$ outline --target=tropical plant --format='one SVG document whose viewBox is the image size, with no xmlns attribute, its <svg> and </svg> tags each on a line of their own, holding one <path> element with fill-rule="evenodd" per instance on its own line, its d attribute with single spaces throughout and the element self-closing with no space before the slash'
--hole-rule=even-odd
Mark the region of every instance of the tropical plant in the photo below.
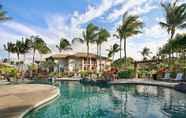
<svg viewBox="0 0 186 118">
<path fill-rule="evenodd" d="M 5 12 L 2 8 L 2 5 L 0 3 L 0 21 L 5 21 L 9 19 L 11 18 L 7 16 L 6 15 L 6 10 Z"/>
<path fill-rule="evenodd" d="M 185 58 L 186 42 L 186 34 L 177 34 L 173 39 L 168 41 L 159 51 L 159 55 L 163 55 L 167 56 L 168 54 L 169 58 L 171 56 L 173 58 Z"/>
<path fill-rule="evenodd" d="M 122 45 L 123 33 L 120 25 L 117 29 L 117 34 L 114 34 L 115 37 L 120 40 L 119 46 L 120 50 L 120 60 L 122 58 L 121 51 L 122 51 L 122 47 L 121 49 Z"/>
<path fill-rule="evenodd" d="M 110 36 L 109 32 L 105 29 L 101 28 L 101 30 L 100 28 L 97 34 L 97 38 L 95 38 L 95 40 L 97 47 L 97 55 L 99 56 L 100 70 L 101 72 L 101 47 L 103 42 L 107 41 L 108 37 L 110 37 Z"/>
<path fill-rule="evenodd" d="M 165 20 L 167 21 L 163 22 L 160 22 L 160 24 L 162 28 L 166 28 L 168 33 L 169 35 L 170 33 L 170 38 L 171 40 L 174 36 L 177 28 L 180 29 L 182 29 L 186 27 L 186 3 L 178 4 L 177 5 L 177 0 L 175 2 L 169 3 L 161 3 L 161 5 L 163 8 L 165 12 Z"/>
<path fill-rule="evenodd" d="M 120 28 L 118 28 L 120 32 L 122 37 L 121 37 L 124 41 L 124 46 L 123 44 L 124 48 L 124 58 L 126 63 L 127 59 L 127 56 L 126 51 L 127 53 L 126 46 L 126 42 L 127 38 L 132 37 L 130 36 L 138 35 L 136 34 L 141 33 L 140 29 L 143 28 L 143 22 L 139 20 L 139 16 L 135 15 L 129 15 L 128 12 L 125 12 L 123 16 L 122 23 L 119 27 Z"/>
<path fill-rule="evenodd" d="M 24 40 L 24 38 L 22 38 L 22 46 L 20 52 L 24 57 L 23 62 L 24 62 L 26 57 L 26 53 L 28 53 L 31 48 L 31 40 L 27 39 Z"/>
<path fill-rule="evenodd" d="M 112 57 L 112 62 L 114 60 L 115 54 L 116 53 L 119 51 L 120 51 L 120 46 L 119 45 L 115 43 L 109 50 L 108 48 L 108 56 L 109 58 Z"/>
<path fill-rule="evenodd" d="M 45 46 L 39 50 L 39 53 L 42 54 L 47 54 L 51 52 L 51 49 L 49 47 Z"/>
<path fill-rule="evenodd" d="M 150 48 L 144 47 L 142 51 L 140 52 L 143 57 L 143 60 L 146 60 L 149 59 L 147 58 L 151 56 L 149 55 L 153 52 L 150 51 Z"/>
<path fill-rule="evenodd" d="M 14 51 L 15 44 L 11 42 L 7 42 L 6 46 L 5 44 L 3 45 L 4 49 L 4 50 L 8 52 L 8 59 L 10 62 L 10 54 L 15 52 Z"/>
<path fill-rule="evenodd" d="M 15 49 L 14 47 L 15 52 L 17 55 L 18 63 L 20 59 L 20 54 L 22 54 L 24 46 L 23 41 L 17 40 L 15 44 Z"/>
<path fill-rule="evenodd" d="M 48 69 L 49 72 L 53 72 L 53 70 L 56 65 L 55 61 L 54 60 L 52 57 L 50 57 L 45 60 L 47 61 L 41 62 L 41 66 Z"/>
<path fill-rule="evenodd" d="M 56 46 L 58 49 L 60 53 L 64 50 L 71 49 L 70 45 L 71 47 L 71 45 L 67 39 L 63 38 L 61 38 L 60 41 L 59 45 L 56 45 Z"/>
<path fill-rule="evenodd" d="M 32 64 L 36 63 L 35 62 L 35 55 L 36 51 L 41 52 L 44 50 L 42 49 L 47 47 L 47 45 L 44 41 L 43 39 L 38 36 L 32 36 L 29 38 L 31 45 L 32 50 L 33 48 L 33 53 Z"/>
<path fill-rule="evenodd" d="M 94 42 L 96 37 L 97 37 L 97 32 L 96 32 L 98 29 L 98 27 L 91 23 L 89 24 L 88 24 L 85 31 L 83 31 L 82 35 L 83 33 L 83 38 L 74 38 L 72 41 L 73 44 L 75 41 L 78 41 L 82 43 L 86 43 L 87 49 L 87 60 L 89 60 L 89 55 L 90 43 L 93 43 Z M 89 61 L 88 61 L 89 63 L 91 62 Z"/>
</svg>

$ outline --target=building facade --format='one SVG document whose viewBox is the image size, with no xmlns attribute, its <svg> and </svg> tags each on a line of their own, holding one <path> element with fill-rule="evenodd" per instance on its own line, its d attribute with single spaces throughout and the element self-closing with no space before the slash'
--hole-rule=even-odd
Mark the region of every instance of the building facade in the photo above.
<svg viewBox="0 0 186 118">
<path fill-rule="evenodd" d="M 55 70 L 57 70 L 63 72 L 77 72 L 89 70 L 92 71 L 96 71 L 98 72 L 99 70 L 103 70 L 110 66 L 112 61 L 113 60 L 111 60 L 106 57 L 101 56 L 101 58 L 100 59 L 97 55 L 90 53 L 87 60 L 87 53 L 76 53 L 74 54 L 65 54 L 67 55 L 61 54 L 56 54 L 51 56 L 55 61 L 57 63 L 57 67 L 56 65 Z"/>
</svg>

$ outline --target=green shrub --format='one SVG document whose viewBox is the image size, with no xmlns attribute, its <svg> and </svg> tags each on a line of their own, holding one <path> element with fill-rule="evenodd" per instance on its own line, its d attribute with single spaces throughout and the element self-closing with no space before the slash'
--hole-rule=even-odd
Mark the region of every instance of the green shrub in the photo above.
<svg viewBox="0 0 186 118">
<path fill-rule="evenodd" d="M 132 78 L 134 77 L 134 70 L 130 69 L 129 70 L 117 72 L 119 73 L 117 74 L 119 79 L 123 79 Z"/>
<path fill-rule="evenodd" d="M 16 76 L 17 71 L 16 68 L 12 67 L 1 66 L 0 68 L 0 72 L 3 74 L 6 74 L 11 77 L 15 78 Z"/>
<path fill-rule="evenodd" d="M 81 78 L 82 77 L 89 77 L 87 76 L 91 73 L 88 71 L 80 71 Z"/>
<path fill-rule="evenodd" d="M 171 72 L 170 75 L 171 78 L 176 78 L 177 74 L 176 72 Z"/>
</svg>

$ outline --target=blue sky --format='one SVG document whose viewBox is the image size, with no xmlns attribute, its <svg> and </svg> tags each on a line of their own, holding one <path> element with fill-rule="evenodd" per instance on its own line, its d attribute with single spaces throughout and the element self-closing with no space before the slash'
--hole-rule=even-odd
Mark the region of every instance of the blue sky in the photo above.
<svg viewBox="0 0 186 118">
<path fill-rule="evenodd" d="M 8 11 L 8 16 L 12 17 L 12 20 L 6 22 L 0 23 L 0 35 L 2 42 L 0 45 L 0 58 L 4 58 L 7 54 L 3 49 L 2 45 L 9 41 L 15 41 L 22 38 L 21 37 L 26 37 L 32 35 L 40 35 L 47 43 L 55 54 L 58 50 L 54 47 L 59 41 L 60 37 L 64 37 L 70 40 L 75 37 L 81 37 L 82 32 L 85 28 L 87 24 L 91 22 L 101 27 L 107 28 L 111 34 L 114 34 L 116 29 L 120 23 L 122 14 L 126 11 L 130 11 L 129 14 L 138 14 L 146 26 L 142 29 L 143 33 L 136 36 L 129 38 L 127 48 L 128 55 L 138 60 L 142 58 L 141 57 L 139 52 L 144 46 L 151 48 L 152 52 L 155 53 L 159 47 L 163 45 L 168 39 L 168 35 L 164 29 L 159 26 L 158 22 L 164 20 L 163 15 L 164 17 L 163 11 L 160 6 L 160 0 L 77 0 L 26 0 L 2 0 L 0 2 L 3 6 L 4 10 Z M 115 39 L 114 37 L 110 37 L 109 41 L 103 45 L 103 55 L 107 54 L 106 48 L 107 49 L 114 43 L 119 43 L 119 40 Z M 85 45 L 79 44 L 78 43 L 73 45 L 74 52 L 85 51 L 86 47 Z M 92 45 L 91 51 L 94 52 L 95 50 L 95 45 Z M 186 2 L 186 0 L 180 0 L 180 2 Z M 163 0 L 164 3 L 168 0 Z M 118 53 L 116 57 L 118 57 Z"/>
</svg>

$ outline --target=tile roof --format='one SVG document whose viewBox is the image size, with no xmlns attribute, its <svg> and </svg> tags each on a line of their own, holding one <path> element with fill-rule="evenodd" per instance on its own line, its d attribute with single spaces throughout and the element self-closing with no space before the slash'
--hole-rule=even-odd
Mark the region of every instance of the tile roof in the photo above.
<svg viewBox="0 0 186 118">
<path fill-rule="evenodd" d="M 71 54 L 55 54 L 50 57 L 53 57 L 55 59 L 63 59 L 72 57 L 73 58 L 86 58 L 87 57 L 87 53 L 77 52 L 79 53 Z M 97 58 L 97 55 L 92 53 L 89 53 L 89 57 L 92 58 Z M 103 56 L 100 58 L 104 59 L 108 59 L 109 58 Z"/>
</svg>

